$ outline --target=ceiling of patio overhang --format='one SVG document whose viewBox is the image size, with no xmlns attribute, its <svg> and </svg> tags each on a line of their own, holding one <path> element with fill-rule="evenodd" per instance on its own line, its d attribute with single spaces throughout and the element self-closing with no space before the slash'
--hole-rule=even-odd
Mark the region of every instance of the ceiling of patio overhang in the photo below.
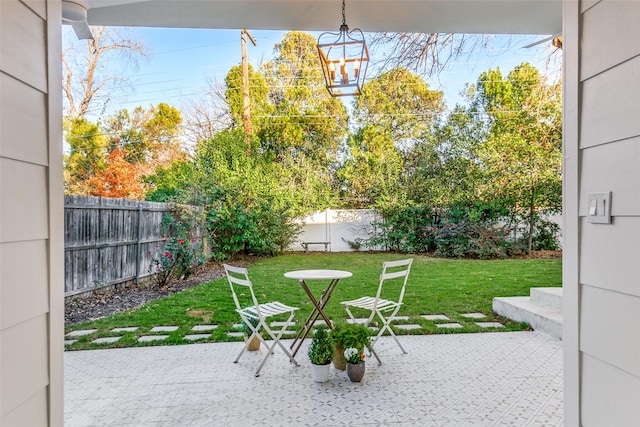
<svg viewBox="0 0 640 427">
<path fill-rule="evenodd" d="M 336 30 L 341 22 L 341 2 L 337 0 L 86 0 L 89 7 L 88 20 L 89 25 L 158 27 L 180 28 L 250 29 L 315 31 Z M 346 0 L 346 20 L 351 28 L 359 27 L 365 31 L 512 34 L 554 34 L 562 32 L 562 0 Z"/>
</svg>

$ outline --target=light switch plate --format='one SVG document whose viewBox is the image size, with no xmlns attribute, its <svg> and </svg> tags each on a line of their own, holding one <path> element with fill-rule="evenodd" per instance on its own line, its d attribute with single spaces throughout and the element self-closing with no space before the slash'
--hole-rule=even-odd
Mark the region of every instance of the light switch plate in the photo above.
<svg viewBox="0 0 640 427">
<path fill-rule="evenodd" d="M 587 222 L 592 223 L 611 224 L 611 192 L 599 192 L 597 193 L 588 193 L 587 206 Z"/>
</svg>

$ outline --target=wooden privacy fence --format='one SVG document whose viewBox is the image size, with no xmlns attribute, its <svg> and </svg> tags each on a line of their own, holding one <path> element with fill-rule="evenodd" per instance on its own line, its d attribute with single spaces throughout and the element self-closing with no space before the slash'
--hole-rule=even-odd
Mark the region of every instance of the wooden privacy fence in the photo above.
<svg viewBox="0 0 640 427">
<path fill-rule="evenodd" d="M 143 278 L 150 275 L 149 267 L 154 256 L 158 254 L 164 246 L 163 219 L 164 215 L 174 215 L 178 213 L 176 206 L 170 204 L 122 199 L 113 199 L 85 196 L 65 196 L 65 297 L 127 282 L 138 282 Z M 200 208 L 186 207 L 194 211 Z"/>
</svg>

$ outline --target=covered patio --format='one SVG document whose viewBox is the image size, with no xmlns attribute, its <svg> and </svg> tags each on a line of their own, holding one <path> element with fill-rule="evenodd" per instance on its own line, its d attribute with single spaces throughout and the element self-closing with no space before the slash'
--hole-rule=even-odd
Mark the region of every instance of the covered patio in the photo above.
<svg viewBox="0 0 640 427">
<path fill-rule="evenodd" d="M 376 347 L 383 361 L 382 366 L 369 358 L 362 383 L 351 383 L 345 372 L 331 368 L 331 377 L 328 383 L 313 383 L 306 353 L 308 339 L 297 357 L 301 367 L 294 367 L 278 350 L 265 366 L 260 377 L 253 376 L 262 354 L 248 353 L 236 364 L 232 363 L 242 344 L 238 342 L 69 352 L 65 352 L 65 427 L 99 426 L 332 426 L 336 425 L 475 426 L 557 426 L 563 424 L 563 342 L 539 332 L 504 333 L 448 334 L 400 337 L 408 353 L 403 356 L 390 337 L 383 337 Z"/>
</svg>

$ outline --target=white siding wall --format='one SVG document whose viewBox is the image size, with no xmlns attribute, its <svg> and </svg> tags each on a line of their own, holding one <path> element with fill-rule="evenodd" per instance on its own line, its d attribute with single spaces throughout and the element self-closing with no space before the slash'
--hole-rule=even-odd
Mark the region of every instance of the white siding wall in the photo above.
<svg viewBox="0 0 640 427">
<path fill-rule="evenodd" d="M 62 277 L 62 179 L 60 66 L 60 1 L 24 0 L 0 0 L 0 426 L 61 426 L 63 422 L 62 387 L 63 304 Z"/>
<path fill-rule="evenodd" d="M 576 355 L 579 363 L 579 382 L 567 384 L 570 393 L 579 392 L 579 422 L 586 426 L 637 426 L 640 418 L 640 272 L 640 118 L 640 1 L 603 0 L 581 2 L 576 21 L 579 45 L 567 46 L 569 53 L 578 55 L 578 94 L 573 100 L 568 98 L 565 113 L 572 111 L 572 105 L 577 99 L 579 125 L 577 140 L 578 162 L 572 171 L 578 174 L 579 212 L 575 220 L 579 226 L 577 288 L 574 301 L 578 308 L 576 349 L 568 345 L 567 352 Z M 611 191 L 612 224 L 592 224 L 587 222 L 587 193 Z M 573 19 L 565 15 L 565 24 Z M 571 84 L 570 78 L 564 81 Z"/>
</svg>

